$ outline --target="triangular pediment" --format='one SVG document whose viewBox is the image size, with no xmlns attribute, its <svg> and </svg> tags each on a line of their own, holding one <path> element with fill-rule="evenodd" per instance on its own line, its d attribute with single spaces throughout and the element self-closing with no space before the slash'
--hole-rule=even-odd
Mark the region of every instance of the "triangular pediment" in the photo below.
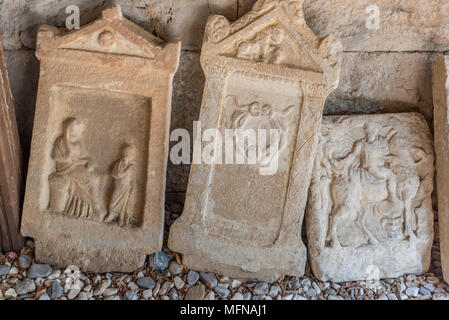
<svg viewBox="0 0 449 320">
<path fill-rule="evenodd" d="M 294 37 L 290 33 L 286 26 L 281 22 L 278 21 L 266 26 L 262 26 L 261 30 L 252 30 L 244 37 L 230 37 L 223 49 L 222 55 L 228 57 L 261 63 L 274 64 L 294 69 L 298 69 L 317 72 L 322 72 L 322 69 L 308 51 L 307 49 L 298 44 Z"/>
<path fill-rule="evenodd" d="M 131 41 L 123 36 L 118 29 L 109 27 L 101 28 L 91 33 L 64 44 L 59 47 L 61 49 L 65 49 L 82 50 L 96 52 L 108 53 L 122 55 L 132 55 L 147 58 L 154 59 L 155 55 L 154 50 L 150 50 L 150 48 L 146 48 L 139 43 Z"/>
<path fill-rule="evenodd" d="M 304 71 L 316 78 L 320 74 L 325 84 L 334 86 L 338 78 L 341 60 L 341 44 L 330 36 L 320 39 L 315 36 L 311 29 L 307 26 L 302 7 L 302 0 L 259 0 L 248 13 L 231 24 L 225 17 L 217 15 L 210 16 L 207 23 L 202 53 L 203 61 L 214 64 L 222 64 L 226 68 L 243 69 L 258 72 L 270 71 L 280 75 L 287 74 L 300 76 Z"/>
<path fill-rule="evenodd" d="M 57 30 L 46 42 L 46 46 L 51 49 L 67 49 L 103 53 L 133 56 L 151 59 L 155 59 L 163 50 L 163 42 L 150 33 L 131 22 L 123 16 L 119 5 L 103 10 L 101 18 L 85 26 L 79 30 L 73 31 L 61 36 Z M 49 27 L 47 29 L 43 28 L 43 34 L 48 31 Z"/>
</svg>

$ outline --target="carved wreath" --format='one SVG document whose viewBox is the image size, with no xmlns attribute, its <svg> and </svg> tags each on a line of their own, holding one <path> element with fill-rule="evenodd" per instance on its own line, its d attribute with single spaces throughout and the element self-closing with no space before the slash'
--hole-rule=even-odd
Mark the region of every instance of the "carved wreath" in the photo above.
<svg viewBox="0 0 449 320">
<path fill-rule="evenodd" d="M 294 110 L 294 106 L 291 105 L 281 111 L 268 104 L 264 104 L 256 101 L 246 105 L 239 105 L 236 96 L 230 95 L 225 98 L 225 106 L 233 111 L 231 117 L 231 129 L 255 129 L 271 129 L 278 130 L 279 134 L 279 139 L 277 151 L 279 153 L 284 149 L 287 143 L 288 124 L 288 115 Z M 271 151 L 272 145 L 272 141 L 268 141 L 266 147 L 259 150 L 262 151 L 257 156 L 257 163 L 262 166 L 268 166 L 276 154 Z M 247 161 L 249 153 L 257 146 L 251 146 L 247 144 L 236 145 L 236 151 L 246 159 Z M 237 131 L 236 135 L 242 135 L 243 131 Z M 252 119 L 255 121 L 256 125 L 250 125 Z"/>
</svg>

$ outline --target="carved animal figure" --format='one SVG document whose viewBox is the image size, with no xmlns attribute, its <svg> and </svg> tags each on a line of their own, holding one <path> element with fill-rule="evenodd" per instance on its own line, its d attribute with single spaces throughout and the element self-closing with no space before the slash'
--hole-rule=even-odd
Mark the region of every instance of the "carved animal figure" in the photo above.
<svg viewBox="0 0 449 320">
<path fill-rule="evenodd" d="M 340 223 L 346 219 L 352 217 L 357 217 L 357 215 L 360 210 L 361 187 L 360 178 L 360 172 L 356 160 L 359 153 L 362 147 L 362 143 L 358 143 L 354 146 L 354 150 L 345 158 L 336 160 L 331 158 L 331 165 L 335 168 L 339 166 L 343 163 L 344 167 L 337 171 L 343 172 L 343 174 L 336 176 L 331 183 L 330 188 L 332 201 L 333 205 L 329 217 L 329 224 L 327 237 L 327 241 L 330 242 L 332 247 L 340 249 L 341 245 L 338 239 L 338 228 Z"/>
<path fill-rule="evenodd" d="M 338 225 L 343 221 L 352 218 L 368 238 L 369 244 L 377 243 L 378 239 L 367 227 L 367 217 L 378 212 L 380 208 L 401 208 L 400 200 L 397 195 L 397 184 L 394 172 L 386 165 L 394 159 L 390 154 L 388 143 L 397 131 L 392 130 L 385 136 L 380 135 L 377 128 L 368 123 L 364 126 L 365 137 L 355 142 L 350 153 L 341 158 L 334 159 L 331 154 L 330 159 L 335 172 L 340 172 L 331 183 L 331 193 L 333 206 L 329 215 L 329 222 L 327 240 L 333 248 L 341 247 L 338 237 Z"/>
</svg>

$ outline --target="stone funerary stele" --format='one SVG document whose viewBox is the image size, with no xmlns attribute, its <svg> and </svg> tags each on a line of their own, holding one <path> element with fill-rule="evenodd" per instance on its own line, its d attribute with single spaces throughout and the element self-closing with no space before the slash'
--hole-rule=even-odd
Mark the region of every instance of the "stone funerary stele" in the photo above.
<svg viewBox="0 0 449 320">
<path fill-rule="evenodd" d="M 166 160 L 168 153 L 168 136 L 171 107 L 172 79 L 179 63 L 180 41 L 165 43 L 123 17 L 119 5 L 103 10 L 101 18 L 77 31 L 64 34 L 54 27 L 40 26 L 37 38 L 37 54 L 41 68 L 31 152 L 23 214 L 22 234 L 35 238 L 37 260 L 57 265 L 75 265 L 84 270 L 99 272 L 114 271 L 130 272 L 143 266 L 147 254 L 162 250 Z"/>
<path fill-rule="evenodd" d="M 416 113 L 323 117 L 321 132 L 310 191 L 306 220 L 309 255 L 312 269 L 315 276 L 322 281 L 330 280 L 336 282 L 372 279 L 394 278 L 406 274 L 421 274 L 427 272 L 430 264 L 430 256 L 433 238 L 433 213 L 431 195 L 433 190 L 434 158 L 431 134 L 424 117 Z"/>
<path fill-rule="evenodd" d="M 301 238 L 301 229 L 322 115 L 324 100 L 338 85 L 341 56 L 341 45 L 330 37 L 318 39 L 306 25 L 301 0 L 267 0 L 256 2 L 251 11 L 232 24 L 223 16 L 210 16 L 207 23 L 201 56 L 201 62 L 206 78 L 200 117 L 202 129 L 218 129 L 224 138 L 226 129 L 274 129 L 279 132 L 278 147 L 278 168 L 274 173 L 268 174 L 272 164 L 271 153 L 258 153 L 256 164 L 221 164 L 217 161 L 209 164 L 192 164 L 183 215 L 171 226 L 168 247 L 184 255 L 184 262 L 188 267 L 199 270 L 212 271 L 235 277 L 272 278 L 288 274 L 298 276 L 304 273 L 306 258 L 306 250 Z M 247 145 L 240 149 L 236 148 L 235 153 L 247 156 L 251 151 Z M 202 142 L 202 151 L 208 143 Z"/>
</svg>

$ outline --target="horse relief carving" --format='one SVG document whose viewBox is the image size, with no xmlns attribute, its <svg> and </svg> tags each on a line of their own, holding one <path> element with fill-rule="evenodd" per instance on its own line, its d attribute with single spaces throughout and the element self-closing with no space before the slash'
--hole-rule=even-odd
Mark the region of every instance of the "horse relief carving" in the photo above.
<svg viewBox="0 0 449 320">
<path fill-rule="evenodd" d="M 92 164 L 93 160 L 86 155 L 83 140 L 85 125 L 81 120 L 75 117 L 69 117 L 62 122 L 62 133 L 54 142 L 51 156 L 55 163 L 55 170 L 48 176 L 50 196 L 48 209 L 50 212 L 72 217 L 117 224 L 121 226 L 135 226 L 139 223 L 135 215 L 134 202 L 137 178 L 134 147 L 128 144 L 123 144 L 121 157 L 113 164 L 109 174 L 98 172 Z"/>
<path fill-rule="evenodd" d="M 319 179 L 313 179 L 318 186 L 321 210 L 327 211 L 328 225 L 325 242 L 325 246 L 335 248 L 346 246 L 354 246 L 375 245 L 384 241 L 400 240 L 415 241 L 418 235 L 417 213 L 425 195 L 423 181 L 429 172 L 418 172 L 419 165 L 433 160 L 433 155 L 419 146 L 413 145 L 409 148 L 399 149 L 398 145 L 405 139 L 398 132 L 396 128 L 369 121 L 364 122 L 356 127 L 352 127 L 350 121 L 346 121 L 347 125 L 338 126 L 339 133 L 326 127 L 321 131 L 320 156 L 318 172 Z M 358 231 L 349 236 L 342 235 L 342 227 L 353 226 Z M 336 136 L 340 137 L 342 143 L 337 143 Z"/>
</svg>

